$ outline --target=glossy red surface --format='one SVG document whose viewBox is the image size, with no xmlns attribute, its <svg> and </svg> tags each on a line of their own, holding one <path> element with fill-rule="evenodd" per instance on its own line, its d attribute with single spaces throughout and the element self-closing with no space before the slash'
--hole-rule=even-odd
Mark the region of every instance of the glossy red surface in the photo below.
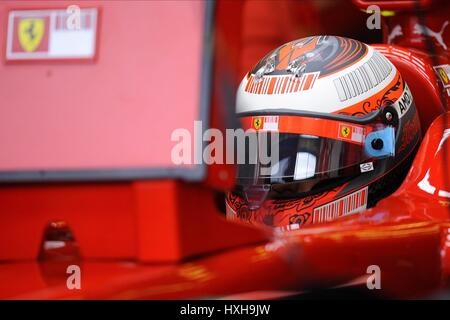
<svg viewBox="0 0 450 320">
<path fill-rule="evenodd" d="M 184 239 L 187 243 L 178 243 L 179 238 L 169 236 L 167 230 L 153 235 L 144 233 L 157 230 L 145 229 L 152 223 L 142 223 L 137 234 L 148 238 L 136 244 L 146 249 L 137 250 L 126 241 L 120 241 L 109 228 L 117 222 L 122 237 L 136 235 L 135 229 L 126 232 L 124 220 L 113 222 L 106 220 L 101 223 L 92 217 L 73 224 L 73 232 L 80 245 L 83 259 L 42 262 L 32 262 L 37 250 L 21 261 L 0 264 L 0 290 L 2 298 L 182 298 L 221 297 L 251 292 L 262 298 L 285 292 L 295 292 L 319 285 L 328 287 L 346 283 L 365 275 L 368 265 L 379 265 L 383 273 L 383 293 L 389 296 L 402 297 L 419 296 L 440 287 L 442 278 L 447 279 L 450 266 L 448 233 L 449 225 L 449 197 L 440 197 L 438 191 L 448 190 L 448 176 L 440 174 L 449 162 L 448 153 L 450 142 L 444 132 L 450 125 L 450 116 L 446 114 L 437 118 L 427 132 L 408 177 L 397 192 L 379 203 L 376 207 L 358 215 L 341 219 L 333 223 L 305 228 L 300 231 L 266 238 L 263 245 L 250 245 L 249 227 L 241 226 L 247 237 L 245 247 L 232 249 L 230 245 L 231 233 L 236 238 L 244 239 L 243 235 L 227 228 L 231 223 L 216 224 L 212 234 L 203 228 L 213 226 L 205 217 L 197 216 L 201 224 L 195 224 L 199 230 L 188 230 L 189 219 L 181 225 L 186 228 L 181 234 L 188 233 Z M 24 197 L 23 189 L 9 190 L 9 197 L 5 198 L 5 190 L 1 191 L 3 208 L 17 208 L 19 201 L 11 202 L 15 194 L 21 195 L 22 211 L 15 212 L 8 224 L 2 226 L 2 233 L 11 228 L 11 233 L 2 239 L 3 252 L 22 252 L 30 247 L 38 248 L 39 241 L 29 246 L 34 237 L 13 229 L 15 222 L 29 231 L 38 226 L 37 204 Z M 183 250 L 187 256 L 192 256 L 196 240 L 206 251 L 206 241 L 211 249 L 219 232 L 223 232 L 224 242 L 228 244 L 228 250 L 190 259 L 186 263 L 160 265 L 137 263 L 135 259 L 170 258 L 169 254 Z M 67 290 L 65 270 L 69 264 L 79 264 L 82 269 L 82 290 Z M 436 192 L 430 193 L 419 186 L 426 176 Z M 152 206 L 139 205 L 138 215 L 153 211 L 155 200 Z M 164 207 L 155 208 L 165 212 L 167 224 L 175 217 Z M 76 227 L 92 220 L 95 225 L 85 231 Z M 92 206 L 91 217 L 107 210 L 98 206 Z M 26 205 L 35 212 L 26 219 L 17 219 L 18 215 L 24 218 Z M 155 183 L 141 186 L 138 193 L 155 187 Z M 46 194 L 34 192 L 29 192 L 42 202 Z M 186 197 L 193 196 L 194 190 L 183 188 L 179 192 L 187 192 Z M 61 208 L 67 208 L 69 198 L 60 201 Z M 109 201 L 111 208 L 121 209 L 118 203 Z M 87 199 L 75 198 L 74 203 L 81 205 Z M 54 201 L 60 187 L 56 187 L 51 194 Z M 104 239 L 103 233 L 111 234 L 111 239 Z M 107 252 L 114 260 L 105 260 Z M 94 234 L 90 242 L 85 237 Z M 118 254 L 122 248 L 122 262 Z M 172 199 L 167 204 L 178 203 Z M 23 235 L 14 238 L 13 233 Z M 133 216 L 131 212 L 122 217 Z M 167 188 L 173 184 L 167 181 Z M 80 193 L 70 191 L 69 195 Z M 96 228 L 97 232 L 93 233 L 91 228 Z M 146 196 L 156 193 L 146 192 Z M 211 218 L 216 216 L 209 212 Z"/>
</svg>

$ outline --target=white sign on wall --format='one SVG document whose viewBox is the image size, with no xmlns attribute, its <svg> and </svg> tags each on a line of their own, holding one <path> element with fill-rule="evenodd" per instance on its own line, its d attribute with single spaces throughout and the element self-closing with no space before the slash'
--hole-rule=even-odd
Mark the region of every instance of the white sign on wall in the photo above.
<svg viewBox="0 0 450 320">
<path fill-rule="evenodd" d="M 80 8 L 76 6 L 72 6 L 66 9 L 24 10 L 13 10 L 9 12 L 6 43 L 6 61 L 29 60 L 49 60 L 72 59 L 92 59 L 95 57 L 97 44 L 97 33 L 98 11 L 96 8 Z"/>
</svg>

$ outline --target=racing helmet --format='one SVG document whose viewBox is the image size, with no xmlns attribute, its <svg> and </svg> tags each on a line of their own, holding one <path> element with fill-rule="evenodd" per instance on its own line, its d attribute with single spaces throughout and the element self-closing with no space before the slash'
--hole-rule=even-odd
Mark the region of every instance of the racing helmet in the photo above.
<svg viewBox="0 0 450 320">
<path fill-rule="evenodd" d="M 244 77 L 237 91 L 236 104 L 236 114 L 247 138 L 245 153 L 250 153 L 249 138 L 255 135 L 258 139 L 257 146 L 261 146 L 261 141 L 265 141 L 272 153 L 276 150 L 277 156 L 275 161 L 263 161 L 259 151 L 255 156 L 246 156 L 237 165 L 236 187 L 226 195 L 226 210 L 227 218 L 275 227 L 282 231 L 296 230 L 306 225 L 330 222 L 348 216 L 357 214 L 373 206 L 382 198 L 395 191 L 405 176 L 421 138 L 420 124 L 413 98 L 408 86 L 392 63 L 372 47 L 352 39 L 334 36 L 312 36 L 287 43 L 269 53 Z"/>
</svg>

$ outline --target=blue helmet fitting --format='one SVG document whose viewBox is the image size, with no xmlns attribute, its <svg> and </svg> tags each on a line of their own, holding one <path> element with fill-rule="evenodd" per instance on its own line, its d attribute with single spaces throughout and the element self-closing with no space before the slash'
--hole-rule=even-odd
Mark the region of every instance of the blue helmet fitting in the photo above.
<svg viewBox="0 0 450 320">
<path fill-rule="evenodd" d="M 389 126 L 384 129 L 372 132 L 367 135 L 364 146 L 364 151 L 367 156 L 377 158 L 390 157 L 395 155 L 395 136 L 394 127 Z M 376 149 L 372 146 L 372 142 L 377 139 L 379 139 L 383 142 L 382 149 Z"/>
</svg>

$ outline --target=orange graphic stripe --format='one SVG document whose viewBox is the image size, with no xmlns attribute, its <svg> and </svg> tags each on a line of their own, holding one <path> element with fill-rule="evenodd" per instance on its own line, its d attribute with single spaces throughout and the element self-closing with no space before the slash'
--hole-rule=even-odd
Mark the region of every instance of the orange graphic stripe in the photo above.
<svg viewBox="0 0 450 320">
<path fill-rule="evenodd" d="M 311 87 L 312 82 L 314 75 L 308 75 L 305 82 L 304 89 L 305 90 L 309 90 Z"/>
<path fill-rule="evenodd" d="M 243 130 L 253 129 L 259 131 L 264 131 L 264 119 L 269 117 L 272 119 L 277 116 L 278 120 L 278 130 L 268 129 L 265 129 L 269 131 L 276 131 L 282 133 L 304 134 L 317 136 L 344 141 L 361 145 L 363 142 L 363 137 L 372 131 L 372 127 L 350 123 L 343 121 L 296 116 L 286 115 L 272 115 L 268 116 L 250 116 L 241 118 L 241 122 Z M 263 123 L 257 130 L 254 126 L 254 121 L 256 118 L 260 119 L 259 123 Z M 361 139 L 352 139 L 356 137 L 356 133 L 360 133 Z M 346 131 L 343 133 L 343 128 Z"/>
<path fill-rule="evenodd" d="M 272 77 L 270 81 L 269 87 L 268 90 L 268 94 L 272 94 L 274 89 L 277 78 L 276 77 Z"/>
</svg>

